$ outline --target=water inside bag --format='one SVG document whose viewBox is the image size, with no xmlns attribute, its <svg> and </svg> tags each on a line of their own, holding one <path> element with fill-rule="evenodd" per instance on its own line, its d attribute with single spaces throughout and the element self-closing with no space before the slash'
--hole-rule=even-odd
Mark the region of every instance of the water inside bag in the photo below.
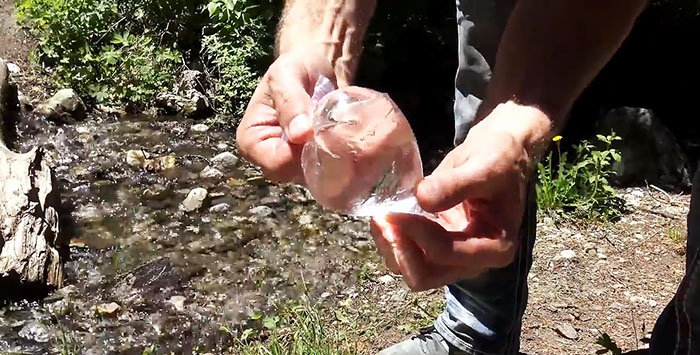
<svg viewBox="0 0 700 355">
<path fill-rule="evenodd" d="M 412 190 L 423 177 L 422 164 L 416 139 L 406 118 L 394 102 L 386 94 L 360 87 L 349 87 L 338 89 L 326 77 L 321 77 L 316 84 L 312 99 L 314 104 L 313 119 L 313 138 L 304 145 L 302 155 L 302 167 L 307 185 L 313 197 L 323 206 L 341 213 L 359 217 L 369 217 L 394 212 L 429 215 L 421 209 Z"/>
</svg>

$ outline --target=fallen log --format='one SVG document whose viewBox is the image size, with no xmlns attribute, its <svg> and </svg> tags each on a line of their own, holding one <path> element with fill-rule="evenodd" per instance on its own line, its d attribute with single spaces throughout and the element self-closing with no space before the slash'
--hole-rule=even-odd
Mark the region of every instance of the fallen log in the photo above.
<svg viewBox="0 0 700 355">
<path fill-rule="evenodd" d="M 0 298 L 32 297 L 28 294 L 63 286 L 62 257 L 60 251 L 63 246 L 59 232 L 59 221 L 57 209 L 59 199 L 54 184 L 53 171 L 46 159 L 43 149 L 36 147 L 26 153 L 16 153 L 10 150 L 5 139 L 10 128 L 8 106 L 11 91 L 6 63 L 0 59 L 0 129 L 4 132 L 0 137 Z"/>
</svg>

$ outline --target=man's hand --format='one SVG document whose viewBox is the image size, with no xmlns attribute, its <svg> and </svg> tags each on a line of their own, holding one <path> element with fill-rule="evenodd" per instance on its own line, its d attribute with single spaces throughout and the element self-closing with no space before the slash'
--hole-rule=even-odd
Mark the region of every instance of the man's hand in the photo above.
<svg viewBox="0 0 700 355">
<path fill-rule="evenodd" d="M 242 156 L 260 167 L 267 178 L 278 181 L 304 183 L 300 162 L 300 157 L 303 145 L 312 133 L 312 125 L 310 116 L 311 98 L 316 81 L 321 74 L 334 80 L 334 72 L 328 60 L 320 56 L 296 52 L 282 55 L 270 66 L 253 95 L 237 131 L 237 140 Z"/>
<path fill-rule="evenodd" d="M 486 118 L 471 129 L 465 141 L 448 154 L 435 171 L 416 186 L 416 195 L 421 206 L 427 211 L 436 213 L 437 218 L 433 220 L 417 215 L 393 214 L 373 219 L 371 228 L 374 240 L 388 267 L 393 271 L 402 274 L 409 287 L 415 290 L 424 290 L 438 287 L 464 279 L 476 277 L 491 268 L 505 267 L 513 261 L 519 244 L 518 233 L 523 216 L 528 183 L 532 168 L 532 160 L 526 148 L 527 144 L 504 123 L 518 116 L 521 121 L 529 121 L 531 127 L 538 127 L 546 119 L 540 111 L 508 105 L 495 110 Z"/>
</svg>

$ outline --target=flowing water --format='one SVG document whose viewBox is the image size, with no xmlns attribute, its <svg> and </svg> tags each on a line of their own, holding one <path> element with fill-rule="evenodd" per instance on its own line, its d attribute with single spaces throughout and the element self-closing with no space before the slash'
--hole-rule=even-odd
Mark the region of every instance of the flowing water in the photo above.
<svg viewBox="0 0 700 355">
<path fill-rule="evenodd" d="M 86 354 L 139 354 L 152 346 L 160 353 L 222 352 L 229 347 L 236 330 L 247 326 L 250 315 L 256 311 L 268 312 L 276 305 L 302 296 L 301 285 L 306 284 L 310 297 L 332 299 L 354 293 L 359 271 L 366 261 L 374 257 L 365 222 L 326 212 L 309 199 L 308 193 L 294 186 L 269 184 L 254 169 L 241 161 L 233 167 L 221 168 L 222 176 L 200 176 L 215 155 L 224 152 L 236 153 L 233 129 L 212 124 L 207 131 L 192 129 L 198 122 L 172 117 L 135 116 L 121 119 L 95 118 L 72 125 L 57 125 L 31 115 L 19 118 L 17 151 L 26 151 L 35 146 L 44 146 L 49 152 L 62 193 L 63 213 L 62 226 L 71 238 L 70 258 L 65 265 L 66 287 L 37 301 L 14 302 L 0 309 L 0 351 L 34 354 L 58 353 L 67 349 Z M 187 212 L 178 207 L 192 188 L 207 188 L 209 197 L 199 211 Z M 153 160 L 150 165 L 129 165 L 126 157 L 135 152 Z M 158 162 L 176 162 L 173 168 L 161 169 Z M 223 325 L 235 332 L 221 330 Z"/>
</svg>

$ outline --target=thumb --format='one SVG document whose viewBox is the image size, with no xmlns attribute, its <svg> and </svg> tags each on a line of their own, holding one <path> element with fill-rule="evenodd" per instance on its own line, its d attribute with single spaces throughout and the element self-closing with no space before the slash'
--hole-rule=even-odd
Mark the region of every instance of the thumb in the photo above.
<svg viewBox="0 0 700 355">
<path fill-rule="evenodd" d="M 310 135 L 312 130 L 312 125 L 311 118 L 309 114 L 311 110 L 311 99 L 309 93 L 305 90 L 305 86 L 302 79 L 290 72 L 286 73 L 270 74 L 269 79 L 269 83 L 270 93 L 274 108 L 277 113 L 277 119 L 287 138 L 291 143 L 300 144 L 304 143 Z"/>
<path fill-rule="evenodd" d="M 312 120 L 310 115 L 313 107 L 311 96 L 314 86 L 320 75 L 334 77 L 328 63 L 323 62 L 316 58 L 300 58 L 293 54 L 280 58 L 274 63 L 268 72 L 268 85 L 270 89 L 270 95 L 277 113 L 279 122 L 290 143 L 303 144 L 312 136 Z"/>
<path fill-rule="evenodd" d="M 434 173 L 424 178 L 416 187 L 416 196 L 421 207 L 428 212 L 434 213 L 444 211 L 455 206 L 469 198 L 479 194 L 485 187 L 487 180 L 480 172 L 477 167 L 467 162 L 465 164 L 452 168 L 436 170 Z"/>
</svg>

